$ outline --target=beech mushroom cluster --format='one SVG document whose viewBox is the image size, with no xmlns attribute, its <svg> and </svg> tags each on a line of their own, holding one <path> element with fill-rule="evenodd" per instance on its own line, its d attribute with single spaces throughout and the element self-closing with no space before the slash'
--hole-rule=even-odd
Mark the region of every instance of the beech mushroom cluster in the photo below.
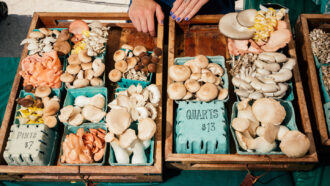
<svg viewBox="0 0 330 186">
<path fill-rule="evenodd" d="M 159 48 L 154 48 L 150 56 L 147 50 L 144 46 L 135 46 L 134 49 L 132 45 L 123 44 L 120 50 L 115 51 L 113 58 L 115 62 L 115 69 L 111 70 L 109 74 L 109 78 L 111 82 L 116 82 L 123 78 L 142 81 L 146 81 L 150 73 L 156 72 L 157 68 L 157 63 L 159 62 L 159 58 L 162 54 L 162 50 Z"/>
<path fill-rule="evenodd" d="M 173 65 L 168 69 L 169 76 L 174 82 L 168 86 L 167 91 L 169 98 L 175 100 L 192 100 L 205 101 L 207 102 L 216 99 L 220 100 L 224 100 L 228 95 L 228 89 L 220 87 L 223 84 L 222 77 L 224 74 L 224 69 L 219 65 L 215 63 L 210 63 L 206 56 L 199 55 L 195 57 L 195 58 L 184 63 L 184 65 Z"/>
<path fill-rule="evenodd" d="M 285 9 L 281 9 L 281 10 L 277 12 L 273 9 L 269 7 L 268 11 L 262 11 L 264 10 L 257 11 L 254 9 L 249 9 L 239 12 L 231 13 L 227 14 L 220 19 L 219 25 L 219 29 L 222 34 L 229 38 L 228 41 L 228 45 L 229 53 L 234 56 L 241 55 L 248 53 L 253 53 L 258 54 L 262 52 L 275 52 L 279 49 L 285 47 L 287 43 L 291 40 L 292 36 L 287 24 L 281 20 L 285 14 Z"/>
<path fill-rule="evenodd" d="M 60 159 L 61 163 L 76 164 L 89 164 L 95 162 L 99 162 L 103 159 L 105 152 L 105 137 L 106 131 L 100 128 L 96 129 L 90 128 L 89 131 L 84 131 L 84 128 L 79 128 L 76 133 L 77 134 L 71 133 L 66 135 L 65 139 L 62 144 L 63 153 Z"/>
<path fill-rule="evenodd" d="M 287 58 L 284 54 L 280 53 L 270 52 L 264 52 L 258 55 L 256 54 L 246 54 L 242 56 L 236 62 L 233 57 L 231 62 L 233 66 L 231 73 L 233 77 L 232 80 L 233 85 L 236 87 L 235 92 L 241 99 L 247 98 L 256 99 L 264 97 L 281 98 L 285 96 L 289 86 L 286 82 L 290 80 L 293 76 L 292 71 L 296 62 L 296 60 L 292 58 Z"/>
<path fill-rule="evenodd" d="M 67 123 L 74 126 L 78 126 L 82 124 L 85 120 L 89 121 L 93 123 L 97 123 L 101 121 L 104 117 L 106 114 L 103 110 L 103 109 L 105 105 L 105 99 L 103 95 L 101 94 L 96 94 L 96 95 L 92 97 L 80 96 L 76 97 L 74 101 L 74 107 L 73 105 L 69 105 L 65 107 L 63 107 L 60 111 L 59 120 L 62 122 Z"/>
<path fill-rule="evenodd" d="M 105 69 L 105 65 L 102 60 L 103 59 L 97 58 L 95 58 L 92 62 L 92 57 L 88 56 L 86 50 L 82 51 L 78 54 L 71 54 L 68 60 L 69 65 L 66 68 L 65 73 L 64 73 L 60 76 L 61 81 L 65 83 L 66 87 L 71 88 L 82 88 L 88 86 L 103 86 L 104 84 L 102 75 L 104 74 Z"/>
<path fill-rule="evenodd" d="M 309 139 L 302 133 L 298 131 L 292 131 L 282 124 L 286 116 L 286 110 L 279 102 L 271 98 L 262 98 L 256 100 L 251 107 L 249 103 L 250 99 L 245 99 L 237 104 L 237 108 L 238 112 L 236 118 L 233 119 L 231 125 L 235 131 L 235 135 L 240 147 L 244 150 L 251 152 L 268 153 L 274 150 L 277 145 L 276 141 L 280 142 L 279 146 L 282 152 L 288 156 L 293 158 L 302 157 L 308 152 L 310 145 Z"/>
<path fill-rule="evenodd" d="M 144 150 L 150 147 L 151 139 L 154 135 L 156 131 L 156 125 L 155 120 L 157 116 L 157 107 L 161 98 L 160 92 L 156 84 L 152 84 L 143 89 L 140 83 L 138 86 L 132 85 L 126 90 L 118 93 L 116 99 L 109 104 L 111 110 L 106 117 L 106 124 L 110 132 L 106 137 L 106 141 L 110 143 L 114 151 L 115 156 L 118 163 L 130 164 L 142 164 L 147 162 L 147 158 Z M 138 121 L 138 127 L 137 134 L 131 127 L 132 122 Z M 131 153 L 133 153 L 132 157 L 130 158 Z"/>
<path fill-rule="evenodd" d="M 18 98 L 17 103 L 22 106 L 18 111 L 18 119 L 20 124 L 44 124 L 51 128 L 55 127 L 57 124 L 57 120 L 56 115 L 60 108 L 59 99 L 56 95 L 51 98 L 49 96 L 51 93 L 51 89 L 47 86 L 40 86 L 34 90 L 32 86 L 27 86 L 23 89 L 27 92 L 34 92 L 35 99 L 30 95 L 28 95 L 23 98 Z"/>
<path fill-rule="evenodd" d="M 70 35 L 67 28 L 61 31 L 55 30 L 50 30 L 47 28 L 40 28 L 39 31 L 34 31 L 29 34 L 28 38 L 24 39 L 21 43 L 21 45 L 28 43 L 28 44 L 29 55 L 37 54 L 42 55 L 42 53 L 50 52 L 53 50 L 57 51 L 59 55 L 65 55 L 69 53 L 71 49 L 71 45 L 69 44 L 68 40 L 70 37 Z"/>
</svg>

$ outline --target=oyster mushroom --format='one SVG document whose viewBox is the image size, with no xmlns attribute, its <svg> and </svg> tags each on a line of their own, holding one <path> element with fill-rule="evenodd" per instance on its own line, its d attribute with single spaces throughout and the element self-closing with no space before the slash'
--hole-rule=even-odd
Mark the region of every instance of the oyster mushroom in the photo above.
<svg viewBox="0 0 330 186">
<path fill-rule="evenodd" d="M 69 106 L 63 107 L 60 111 L 60 115 L 58 117 L 61 122 L 67 122 L 74 109 L 75 108 L 71 105 L 67 105 Z"/>
<path fill-rule="evenodd" d="M 216 98 L 218 95 L 218 90 L 216 86 L 217 85 L 215 85 L 211 83 L 205 83 L 205 84 L 201 86 L 199 90 L 197 91 L 196 96 L 199 100 L 207 102 L 212 100 Z"/>
<path fill-rule="evenodd" d="M 172 80 L 180 82 L 184 81 L 188 79 L 189 79 L 189 78 L 191 74 L 190 68 L 186 66 L 182 65 L 174 65 L 169 68 L 169 75 Z"/>
<path fill-rule="evenodd" d="M 84 70 L 92 69 L 92 62 L 88 63 L 83 63 L 79 65 L 81 65 L 81 69 Z"/>
<path fill-rule="evenodd" d="M 185 86 L 181 83 L 180 82 L 176 82 L 171 84 L 170 84 L 167 89 L 167 92 L 170 99 L 177 100 L 181 99 L 185 96 L 187 91 L 186 90 Z"/>
<path fill-rule="evenodd" d="M 67 72 L 63 73 L 60 77 L 60 79 L 62 82 L 69 83 L 70 83 L 74 81 L 74 76 Z"/>
<path fill-rule="evenodd" d="M 67 72 L 74 75 L 79 73 L 80 69 L 81 71 L 81 66 L 77 64 L 71 64 L 67 66 L 66 71 Z"/>
<path fill-rule="evenodd" d="M 137 138 L 137 137 L 134 130 L 129 128 L 125 132 L 121 134 L 119 138 L 120 146 L 123 148 L 128 148 Z"/>
<path fill-rule="evenodd" d="M 255 9 L 247 9 L 242 11 L 237 14 L 237 22 L 244 27 L 252 27 L 254 25 L 255 21 L 255 17 L 257 13 L 257 10 Z"/>
<path fill-rule="evenodd" d="M 81 50 L 78 54 L 78 56 L 79 60 L 83 63 L 88 63 L 92 61 L 92 58 L 87 54 L 87 50 Z"/>
<path fill-rule="evenodd" d="M 283 106 L 277 101 L 271 98 L 262 98 L 255 101 L 252 106 L 252 111 L 255 116 L 259 122 L 264 123 L 276 125 L 280 125 L 283 121 L 285 119 L 286 113 L 286 112 Z"/>
<path fill-rule="evenodd" d="M 111 147 L 113 148 L 116 159 L 118 163 L 121 163 L 128 164 L 130 160 L 129 155 L 129 153 L 125 149 L 120 146 L 120 142 L 119 141 L 113 134 L 114 133 L 109 133 L 112 135 L 107 135 L 110 141 Z"/>
<path fill-rule="evenodd" d="M 111 132 L 112 130 L 112 132 L 117 135 L 121 135 L 130 125 L 132 120 L 131 121 L 131 116 L 129 112 L 126 111 L 126 109 L 112 109 L 106 116 L 106 120 L 107 126 Z"/>
<path fill-rule="evenodd" d="M 276 142 L 274 141 L 273 143 L 269 143 L 265 138 L 258 136 L 260 137 L 258 137 L 254 139 L 249 147 L 251 148 L 249 149 L 253 149 L 257 151 L 258 152 L 262 153 L 266 153 L 270 152 L 274 149 L 276 148 Z"/>
<path fill-rule="evenodd" d="M 85 79 L 90 80 L 94 77 L 94 71 L 91 69 L 86 70 L 84 71 L 84 75 Z"/>
<path fill-rule="evenodd" d="M 282 140 L 280 144 L 281 151 L 287 155 L 289 157 L 296 158 L 303 157 L 308 151 L 310 146 L 310 142 L 306 135 L 298 131 L 289 131 L 285 133 L 285 134 L 282 138 Z"/>
<path fill-rule="evenodd" d="M 40 39 L 40 38 L 44 38 L 46 36 L 42 33 L 37 31 L 34 31 L 29 34 L 29 38 Z"/>
<path fill-rule="evenodd" d="M 56 41 L 53 46 L 54 50 L 58 52 L 59 55 L 66 55 L 70 52 L 71 48 L 71 46 L 68 41 Z"/>
<path fill-rule="evenodd" d="M 133 155 L 132 158 L 132 164 L 143 164 L 147 162 L 147 158 L 144 150 L 144 146 L 142 142 L 139 140 L 135 140 L 135 141 L 132 146 Z"/>
<path fill-rule="evenodd" d="M 100 122 L 102 119 L 106 114 L 104 111 L 92 105 L 89 105 L 85 106 L 82 110 L 82 114 L 85 119 L 90 121 L 96 123 Z"/>
<path fill-rule="evenodd" d="M 71 64 L 81 64 L 82 63 L 79 58 L 78 55 L 79 54 L 73 53 L 68 57 L 68 63 Z"/>
<path fill-rule="evenodd" d="M 227 37 L 234 39 L 249 39 L 253 37 L 254 31 L 248 28 L 243 26 L 238 23 L 237 18 L 238 13 L 228 13 L 221 18 L 219 22 L 219 29 L 221 33 Z M 242 19 L 239 20 L 243 21 Z"/>
<path fill-rule="evenodd" d="M 156 124 L 153 119 L 149 118 L 145 118 L 140 120 L 139 119 L 138 130 L 138 138 L 141 140 L 150 140 L 154 135 L 156 131 Z"/>
<path fill-rule="evenodd" d="M 44 104 L 44 108 L 43 113 L 44 116 L 48 116 L 55 115 L 58 111 L 60 109 L 60 105 L 58 100 L 56 99 L 52 99 L 50 100 Z"/>
<path fill-rule="evenodd" d="M 36 88 L 35 92 L 35 96 L 42 98 L 45 97 L 49 96 L 51 94 L 51 90 L 50 87 L 46 86 L 40 86 Z"/>
<path fill-rule="evenodd" d="M 111 70 L 108 76 L 109 76 L 110 81 L 115 82 L 119 81 L 120 80 L 122 75 L 121 73 L 122 72 L 116 69 L 112 69 L 114 70 Z"/>
<path fill-rule="evenodd" d="M 73 86 L 73 87 L 78 88 L 80 88 L 85 87 L 89 85 L 89 80 L 87 79 L 76 79 L 75 81 L 74 79 Z"/>
</svg>

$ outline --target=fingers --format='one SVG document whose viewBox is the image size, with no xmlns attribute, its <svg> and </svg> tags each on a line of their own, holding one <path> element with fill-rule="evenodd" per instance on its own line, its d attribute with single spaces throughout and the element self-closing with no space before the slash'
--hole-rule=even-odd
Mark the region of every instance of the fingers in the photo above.
<svg viewBox="0 0 330 186">
<path fill-rule="evenodd" d="M 162 25 L 164 21 L 163 22 L 164 18 L 164 14 L 162 10 L 160 5 L 159 4 L 156 8 L 156 15 L 158 23 Z"/>
<path fill-rule="evenodd" d="M 179 16 L 178 17 L 176 21 L 179 22 L 181 22 L 183 20 L 188 21 L 189 19 L 187 17 L 188 15 L 196 5 L 198 2 L 198 0 L 192 0 L 183 10 L 180 14 L 175 14 Z"/>
<path fill-rule="evenodd" d="M 188 14 L 189 15 L 185 17 L 185 19 L 186 21 L 191 19 L 201 8 L 207 1 L 206 1 L 200 0 L 202 1 L 198 1 L 198 2 Z"/>
<path fill-rule="evenodd" d="M 155 31 L 154 20 L 154 16 L 147 16 L 146 19 L 147 23 L 147 27 L 148 31 L 151 36 L 155 36 Z"/>
<path fill-rule="evenodd" d="M 141 29 L 144 33 L 148 33 L 147 21 L 146 17 L 140 17 L 139 20 L 141 24 Z"/>
<path fill-rule="evenodd" d="M 173 6 L 170 13 L 170 16 L 172 16 L 174 12 L 178 11 L 177 10 L 183 2 L 185 0 L 176 0 L 173 4 Z M 175 19 L 175 18 L 176 17 L 172 18 Z"/>
</svg>

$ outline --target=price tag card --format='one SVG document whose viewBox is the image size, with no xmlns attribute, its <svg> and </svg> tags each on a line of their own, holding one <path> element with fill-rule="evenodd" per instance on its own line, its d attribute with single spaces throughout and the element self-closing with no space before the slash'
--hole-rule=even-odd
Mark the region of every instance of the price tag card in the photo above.
<svg viewBox="0 0 330 186">
<path fill-rule="evenodd" d="M 198 101 L 179 101 L 177 110 L 176 115 L 175 127 L 176 135 L 175 145 L 177 153 L 189 153 L 212 154 L 225 154 L 229 152 L 228 135 L 228 131 L 225 107 L 224 102 L 220 101 L 212 101 L 207 103 Z"/>
</svg>

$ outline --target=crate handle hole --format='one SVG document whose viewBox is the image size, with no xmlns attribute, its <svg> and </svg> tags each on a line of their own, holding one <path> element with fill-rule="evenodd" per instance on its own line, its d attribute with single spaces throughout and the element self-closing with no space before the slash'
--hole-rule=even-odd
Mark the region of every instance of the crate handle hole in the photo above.
<svg viewBox="0 0 330 186">
<path fill-rule="evenodd" d="M 215 148 L 216 149 L 218 149 L 218 141 L 216 141 Z"/>
<path fill-rule="evenodd" d="M 187 148 L 188 150 L 189 148 L 189 142 L 188 140 L 186 144 Z"/>
<path fill-rule="evenodd" d="M 202 151 L 204 147 L 204 142 L 202 140 L 201 142 L 201 147 Z"/>
</svg>

